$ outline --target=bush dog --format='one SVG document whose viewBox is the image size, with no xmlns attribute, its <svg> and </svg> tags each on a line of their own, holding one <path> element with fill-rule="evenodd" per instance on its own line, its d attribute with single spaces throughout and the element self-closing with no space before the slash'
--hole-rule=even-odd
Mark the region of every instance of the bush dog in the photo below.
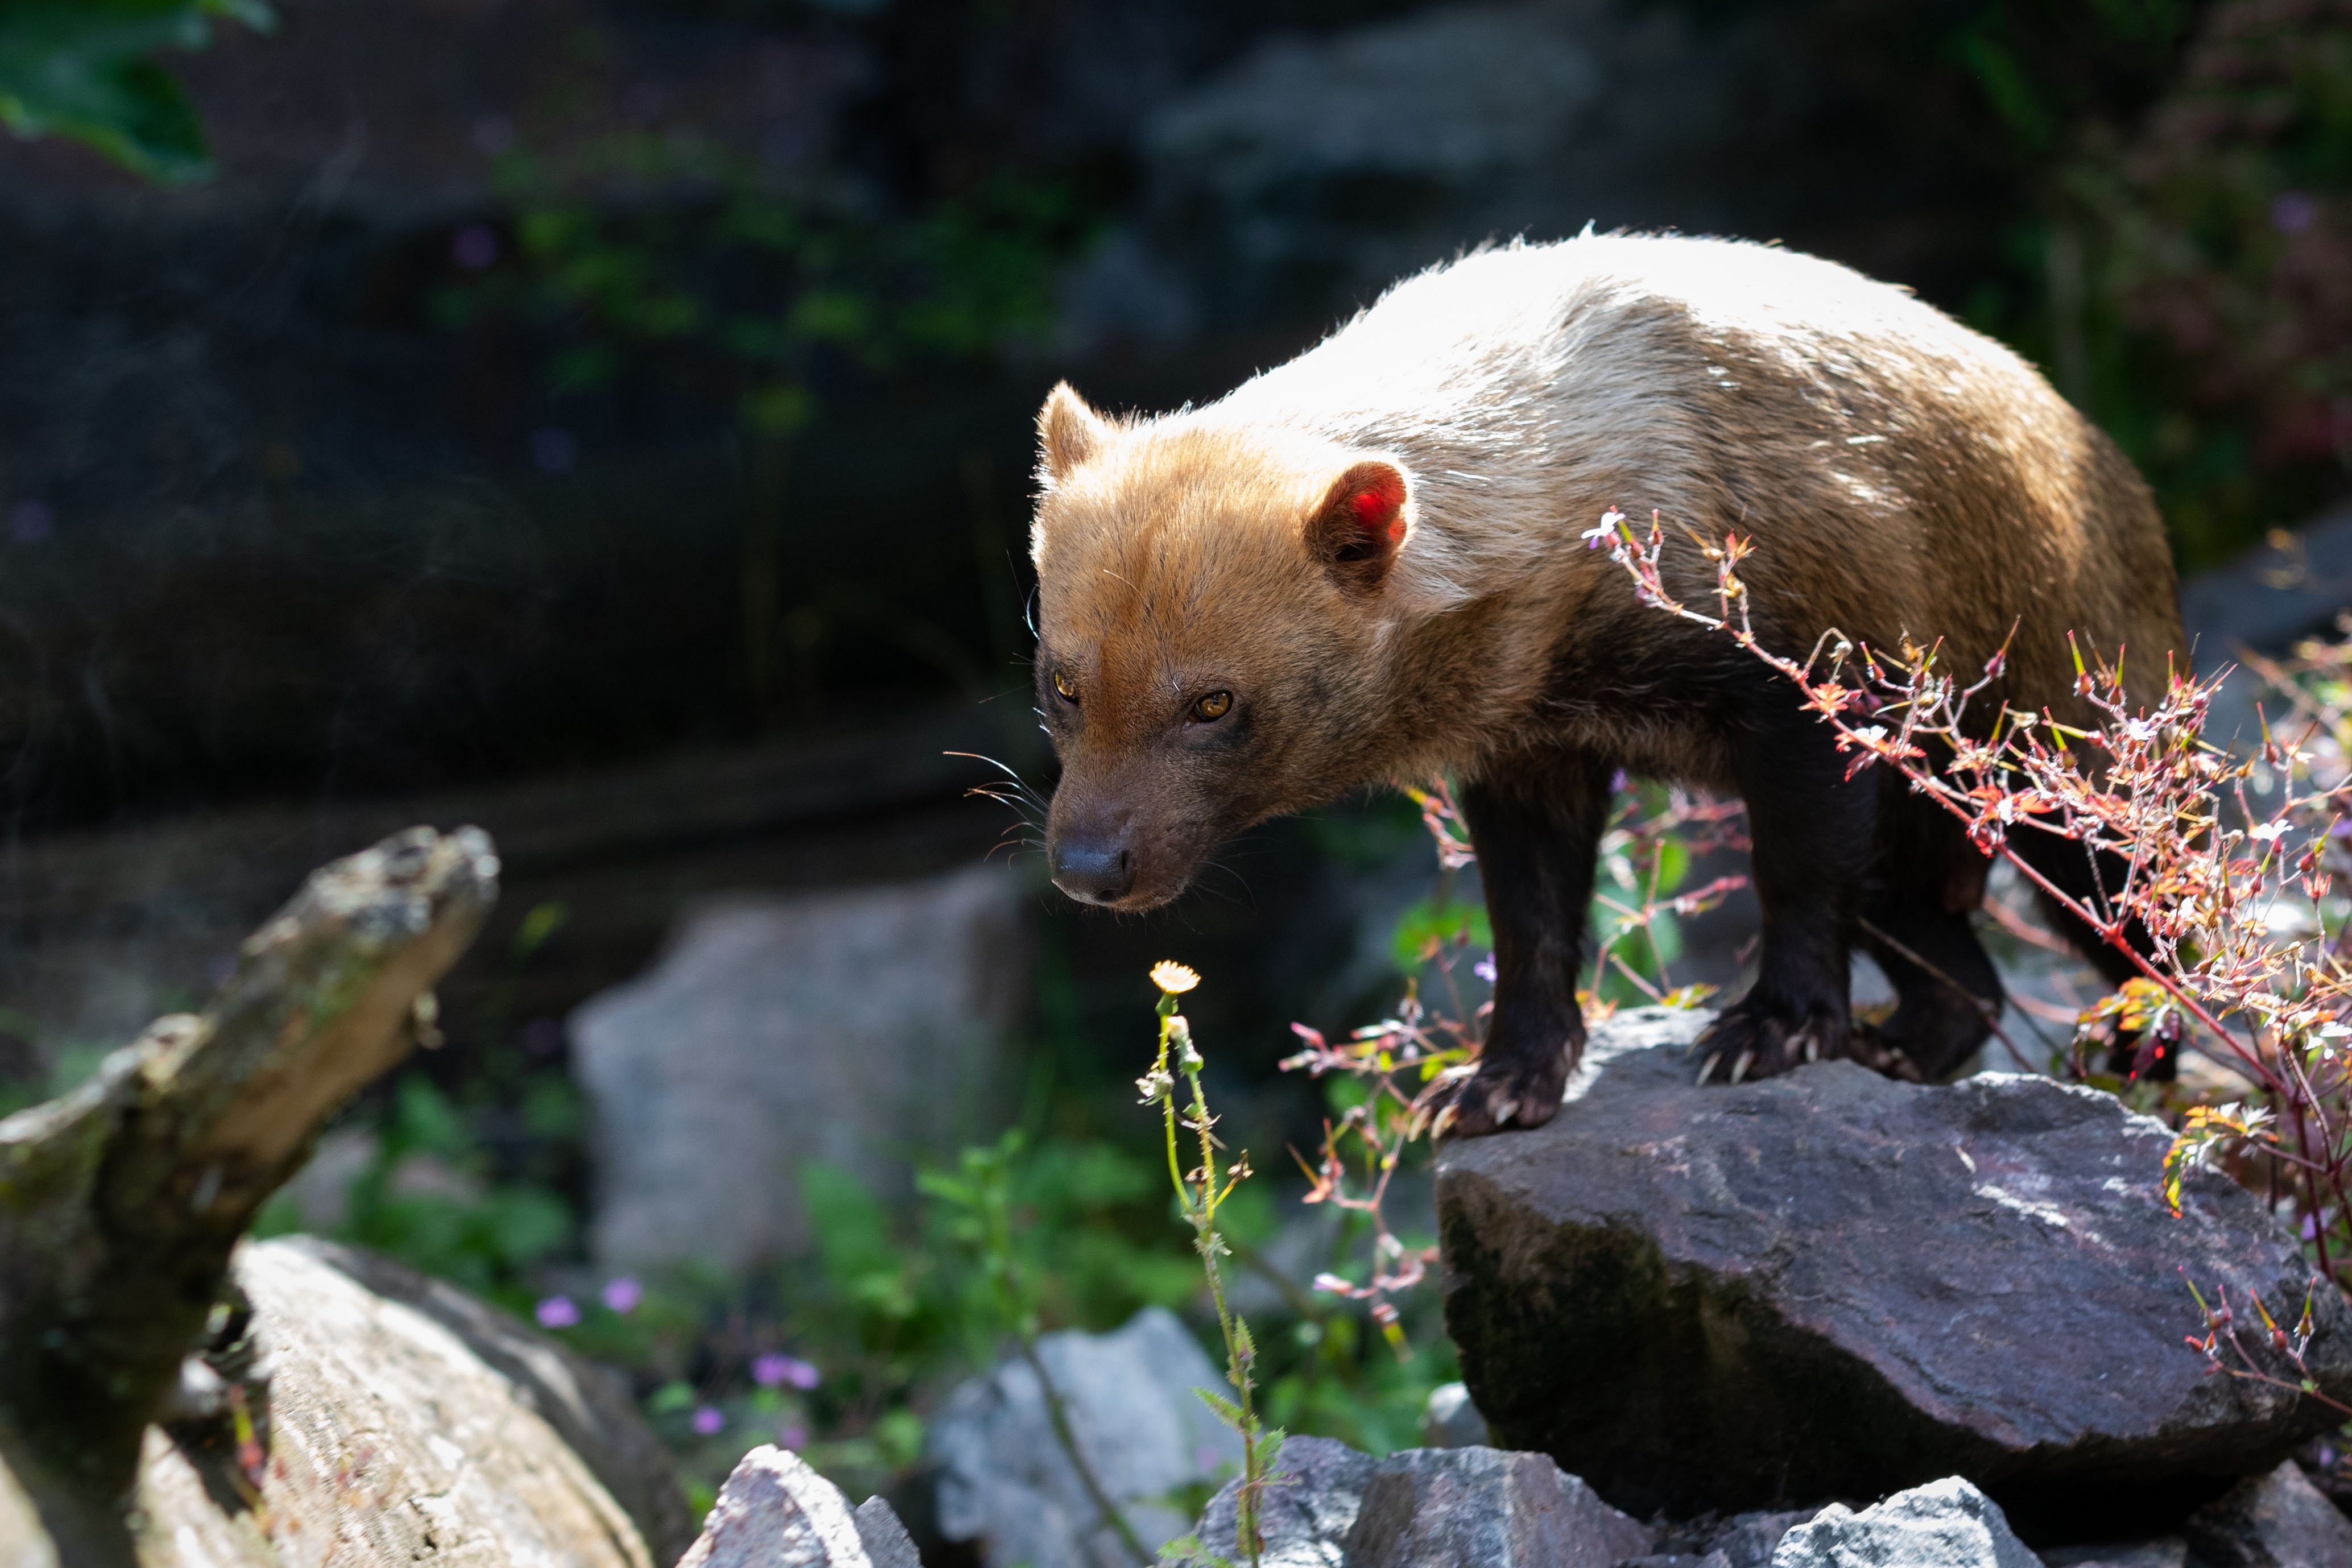
<svg viewBox="0 0 2352 1568">
<path fill-rule="evenodd" d="M 1248 826 L 1382 781 L 1457 777 L 1494 931 L 1498 975 L 1483 1062 L 1454 1102 L 1455 1134 L 1548 1122 L 1585 1037 L 1576 990 L 1597 849 L 1619 770 L 1736 793 L 1747 803 L 1762 925 L 1758 979 L 1708 1038 L 1728 1077 L 1777 1074 L 1806 1060 L 1860 1053 L 1932 1080 L 1958 1067 L 1985 1038 L 2002 989 L 1969 925 L 1988 867 L 1954 821 L 1879 766 L 1850 779 L 1830 727 L 1801 710 L 1794 687 L 1727 637 L 1645 607 L 1591 531 L 1609 508 L 1717 540 L 1736 530 L 1758 547 L 1743 570 L 1764 645 L 1801 658 L 1828 627 L 1877 649 L 1942 638 L 1946 670 L 1974 672 L 2009 643 L 2000 701 L 2082 723 L 2067 637 L 2127 664 L 2140 693 L 2185 649 L 2168 544 L 2147 487 L 2119 451 L 2017 356 L 1906 293 L 1831 263 L 1765 246 L 1685 237 L 1593 236 L 1484 249 L 1403 282 L 1312 350 L 1206 406 L 1157 417 L 1107 418 L 1060 384 L 1040 412 L 1037 696 L 1064 770 L 1046 822 L 1050 874 L 1071 898 L 1141 911 L 1175 898 L 1218 843 Z M 1850 948 L 1859 942 L 1896 986 L 1897 1008 L 1867 1040 L 1849 1019 Z M 2072 892 L 2098 879 L 2079 846 L 2032 833 L 2021 841 Z M 1666 557 L 1670 584 L 1687 603 L 1713 603 L 1714 569 L 1695 547 Z M 2088 942 L 2086 955 L 2120 979 L 2129 960 Z"/>
</svg>

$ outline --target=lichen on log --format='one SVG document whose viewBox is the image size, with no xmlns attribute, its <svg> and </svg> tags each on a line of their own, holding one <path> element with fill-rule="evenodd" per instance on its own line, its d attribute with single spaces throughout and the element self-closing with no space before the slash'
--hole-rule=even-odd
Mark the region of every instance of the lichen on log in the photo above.
<svg viewBox="0 0 2352 1568">
<path fill-rule="evenodd" d="M 352 1094 L 396 1063 L 414 1044 L 423 999 L 477 932 L 495 899 L 498 862 L 487 836 L 470 828 L 446 834 L 418 827 L 322 869 L 242 947 L 235 970 L 205 1013 L 163 1018 L 73 1094 L 0 1121 L 0 1458 L 68 1563 L 130 1561 L 130 1537 L 123 1521 L 147 1428 L 163 1411 L 224 1289 L 234 1248 L 263 1202 L 305 1161 L 321 1127 Z"/>
</svg>

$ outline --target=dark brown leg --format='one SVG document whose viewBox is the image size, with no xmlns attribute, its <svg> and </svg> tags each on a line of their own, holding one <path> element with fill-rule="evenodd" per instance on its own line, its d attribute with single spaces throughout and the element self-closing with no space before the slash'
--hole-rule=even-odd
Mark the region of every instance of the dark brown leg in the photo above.
<svg viewBox="0 0 2352 1568">
<path fill-rule="evenodd" d="M 1462 791 L 1462 805 L 1471 833 L 1496 943 L 1496 980 L 1493 1011 L 1478 1071 L 1457 1094 L 1453 1132 L 1465 1136 L 1491 1133 L 1507 1124 L 1538 1127 L 1556 1115 L 1569 1072 L 1583 1046 L 1586 1033 L 1575 995 L 1599 842 L 1610 809 L 1612 764 L 1588 753 L 1564 752 L 1511 759 Z"/>
<path fill-rule="evenodd" d="M 1790 685 L 1769 675 L 1743 690 L 1735 709 L 1741 729 L 1734 767 L 1749 820 L 1754 882 L 1763 917 L 1759 978 L 1746 996 L 1725 1011 L 1698 1046 L 1700 1081 L 1732 1082 L 1780 1073 L 1806 1061 L 1846 1054 L 1850 996 L 1849 947 L 1864 872 L 1873 846 L 1879 781 L 1867 771 L 1849 780 L 1831 729 L 1800 709 Z"/>
</svg>

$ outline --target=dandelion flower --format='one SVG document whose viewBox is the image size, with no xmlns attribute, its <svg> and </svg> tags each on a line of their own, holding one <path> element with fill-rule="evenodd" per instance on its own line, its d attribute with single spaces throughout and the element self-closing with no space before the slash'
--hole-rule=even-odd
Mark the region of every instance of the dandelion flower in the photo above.
<svg viewBox="0 0 2352 1568">
<path fill-rule="evenodd" d="M 1175 995 L 1189 992 L 1200 983 L 1200 976 L 1188 967 L 1172 961 L 1163 960 L 1154 965 L 1149 975 L 1157 987 L 1165 994 Z"/>
</svg>

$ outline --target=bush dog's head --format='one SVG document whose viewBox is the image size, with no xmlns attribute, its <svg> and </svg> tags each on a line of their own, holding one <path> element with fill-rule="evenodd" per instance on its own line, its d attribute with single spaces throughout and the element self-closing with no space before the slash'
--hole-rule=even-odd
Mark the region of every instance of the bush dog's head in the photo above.
<svg viewBox="0 0 2352 1568">
<path fill-rule="evenodd" d="M 1038 701 L 1064 768 L 1047 821 L 1047 858 L 1055 884 L 1077 901 L 1137 911 L 1174 899 L 1220 842 L 1255 822 L 1339 795 L 1377 775 L 1382 671 L 1394 618 L 1383 591 L 1413 525 L 1411 480 L 1396 461 L 1276 430 L 1237 428 L 1183 415 L 1143 423 L 1106 420 L 1062 384 L 1041 410 L 1040 501 L 1031 540 L 1039 580 Z"/>
</svg>

